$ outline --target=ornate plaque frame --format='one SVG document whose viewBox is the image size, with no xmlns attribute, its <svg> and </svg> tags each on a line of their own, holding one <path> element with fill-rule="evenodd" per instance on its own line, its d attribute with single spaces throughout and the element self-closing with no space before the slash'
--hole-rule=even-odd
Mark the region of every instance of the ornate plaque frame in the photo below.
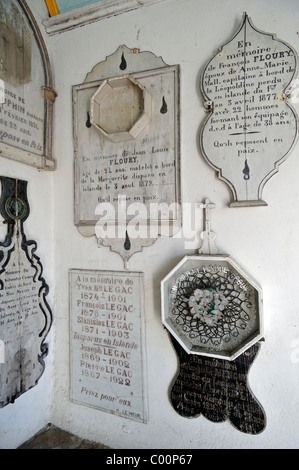
<svg viewBox="0 0 299 470">
<path fill-rule="evenodd" d="M 194 354 L 220 358 L 230 360 L 234 360 L 251 346 L 263 337 L 262 300 L 262 292 L 260 287 L 253 278 L 228 255 L 202 255 L 184 257 L 181 261 L 161 282 L 162 294 L 162 319 L 163 323 L 185 350 L 190 354 Z"/>
<path fill-rule="evenodd" d="M 55 161 L 52 156 L 52 133 L 53 105 L 56 95 L 53 89 L 51 68 L 46 47 L 37 24 L 25 0 L 13 0 L 9 2 L 2 0 L 0 2 L 2 39 L 0 60 L 1 64 L 0 69 L 0 156 L 11 159 L 45 170 L 55 170 Z"/>
</svg>

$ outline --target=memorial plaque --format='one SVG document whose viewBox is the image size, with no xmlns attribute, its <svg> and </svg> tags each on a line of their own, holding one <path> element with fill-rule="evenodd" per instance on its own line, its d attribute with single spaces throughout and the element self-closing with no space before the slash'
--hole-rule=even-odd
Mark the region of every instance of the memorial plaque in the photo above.
<svg viewBox="0 0 299 470">
<path fill-rule="evenodd" d="M 162 307 L 163 323 L 184 348 L 189 353 L 233 360 L 263 337 L 262 314 L 262 294 L 259 286 L 231 257 L 223 255 L 213 256 L 187 256 L 162 280 Z"/>
<path fill-rule="evenodd" d="M 84 83 L 73 87 L 74 117 L 75 174 L 75 223 L 80 233 L 87 236 L 96 235 L 103 245 L 109 246 L 126 260 L 135 252 L 153 243 L 166 225 L 170 235 L 180 227 L 179 148 L 179 66 L 166 66 L 162 59 L 149 52 L 140 53 L 138 49 L 129 49 L 122 45 L 115 53 L 97 66 L 88 74 Z M 136 225 L 143 226 L 137 234 Z"/>
<path fill-rule="evenodd" d="M 5 157 L 20 161 L 41 169 L 52 170 L 56 167 L 52 156 L 52 107 L 56 95 L 52 88 L 52 78 L 47 51 L 38 27 L 25 0 L 14 0 L 10 1 L 0 0 L 0 27 L 1 31 L 0 46 L 0 154 Z"/>
<path fill-rule="evenodd" d="M 6 406 L 32 387 L 36 385 L 44 370 L 45 366 L 44 359 L 48 353 L 48 349 L 45 339 L 52 324 L 52 314 L 46 299 L 48 292 L 48 287 L 42 275 L 42 265 L 39 258 L 36 254 L 37 244 L 32 240 L 27 240 L 24 232 L 23 225 L 29 214 L 29 206 L 26 193 L 27 182 L 4 177 L 0 177 L 2 188 L 0 211 L 7 224 L 7 235 L 5 241 L 0 244 L 0 337 L 1 343 L 4 347 L 4 361 L 0 365 L 0 407 Z"/>
<path fill-rule="evenodd" d="M 230 361 L 187 354 L 173 337 L 172 342 L 179 358 L 180 365 L 178 374 L 172 386 L 170 397 L 173 406 L 177 413 L 186 418 L 193 418 L 198 417 L 202 414 L 205 418 L 215 423 L 219 423 L 228 420 L 237 429 L 242 432 L 255 435 L 262 432 L 266 425 L 266 418 L 264 410 L 250 389 L 247 378 L 250 368 L 258 353 L 261 345 L 256 343 L 234 361 Z"/>
<path fill-rule="evenodd" d="M 265 413 L 248 386 L 247 379 L 249 369 L 260 348 L 260 342 L 263 338 L 262 305 L 262 291 L 257 282 L 227 255 L 221 255 L 215 243 L 215 233 L 211 231 L 210 220 L 210 210 L 216 206 L 207 199 L 200 205 L 204 211 L 204 231 L 200 234 L 203 242 L 198 255 L 184 257 L 161 282 L 162 321 L 172 336 L 171 339 L 179 359 L 179 371 L 172 385 L 170 396 L 174 409 L 182 416 L 190 418 L 197 417 L 202 413 L 206 418 L 214 422 L 222 422 L 228 419 L 240 431 L 251 434 L 257 434 L 265 428 Z"/>
<path fill-rule="evenodd" d="M 138 421 L 147 422 L 147 393 L 145 385 L 145 362 L 144 325 L 143 274 L 136 272 L 126 272 L 78 270 L 70 270 L 71 364 L 71 399 L 75 402 L 96 408 L 100 410 Z"/>
<path fill-rule="evenodd" d="M 220 179 L 225 181 L 231 188 L 234 200 L 230 207 L 268 205 L 261 197 L 264 186 L 271 176 L 279 170 L 279 166 L 288 156 L 296 141 L 298 129 L 296 113 L 288 101 L 291 85 L 296 73 L 297 55 L 294 49 L 285 42 L 277 39 L 274 35 L 259 31 L 245 13 L 241 27 L 230 41 L 228 41 L 210 61 L 204 69 L 201 86 L 203 95 L 206 100 L 205 106 L 209 114 L 202 127 L 200 139 L 203 154 L 208 163 L 218 172 Z"/>
</svg>

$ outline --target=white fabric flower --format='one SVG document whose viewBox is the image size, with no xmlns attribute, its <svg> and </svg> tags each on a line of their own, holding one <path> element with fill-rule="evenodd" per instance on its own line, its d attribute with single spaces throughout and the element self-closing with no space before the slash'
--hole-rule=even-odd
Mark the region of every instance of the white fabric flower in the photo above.
<svg viewBox="0 0 299 470">
<path fill-rule="evenodd" d="M 209 326 L 214 326 L 222 316 L 226 306 L 228 305 L 228 300 L 222 293 L 217 290 L 207 289 L 196 289 L 187 301 L 190 308 L 190 312 L 194 319 L 198 319 L 204 322 Z"/>
</svg>

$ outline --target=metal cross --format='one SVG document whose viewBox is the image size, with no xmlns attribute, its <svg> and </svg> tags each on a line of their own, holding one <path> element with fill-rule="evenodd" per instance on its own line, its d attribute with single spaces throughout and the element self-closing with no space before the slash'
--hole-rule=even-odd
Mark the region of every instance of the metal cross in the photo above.
<svg viewBox="0 0 299 470">
<path fill-rule="evenodd" d="M 204 209 L 204 230 L 200 235 L 203 241 L 202 245 L 198 251 L 201 254 L 218 254 L 219 251 L 214 241 L 216 237 L 215 233 L 211 231 L 211 225 L 210 210 L 216 207 L 215 203 L 210 203 L 209 199 L 206 198 L 204 203 L 200 203 L 200 208 Z"/>
</svg>

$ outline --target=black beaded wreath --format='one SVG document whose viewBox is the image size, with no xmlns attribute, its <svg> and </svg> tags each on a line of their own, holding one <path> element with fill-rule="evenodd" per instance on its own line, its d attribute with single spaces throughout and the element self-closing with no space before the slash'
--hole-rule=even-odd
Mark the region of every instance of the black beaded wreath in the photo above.
<svg viewBox="0 0 299 470">
<path fill-rule="evenodd" d="M 248 311 L 253 305 L 249 299 L 250 294 L 245 283 L 241 277 L 225 268 L 217 266 L 209 266 L 191 270 L 183 274 L 178 278 L 171 290 L 172 310 L 172 314 L 175 318 L 176 324 L 188 335 L 190 339 L 199 338 L 201 343 L 206 344 L 211 342 L 213 346 L 217 346 L 222 342 L 228 343 L 232 338 L 236 338 L 241 332 L 245 330 L 250 318 Z"/>
</svg>

